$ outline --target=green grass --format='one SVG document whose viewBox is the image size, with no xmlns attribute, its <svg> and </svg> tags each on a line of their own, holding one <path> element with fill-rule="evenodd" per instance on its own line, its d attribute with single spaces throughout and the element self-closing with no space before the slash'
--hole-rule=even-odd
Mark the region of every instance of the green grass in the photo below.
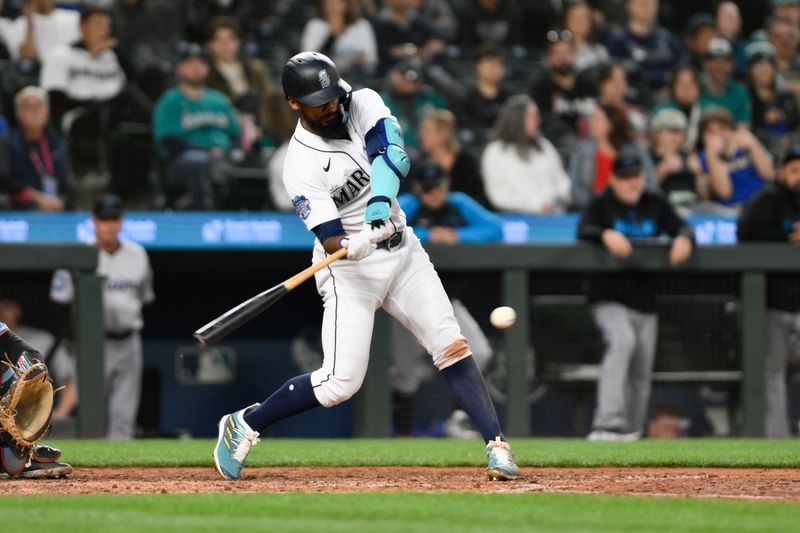
<svg viewBox="0 0 800 533">
<path fill-rule="evenodd" d="M 470 532 L 474 531 L 591 532 L 777 532 L 796 531 L 800 522 L 800 505 L 783 502 L 533 493 L 474 493 L 234 494 L 93 495 L 17 497 L 0 498 L 0 514 L 5 524 L 23 525 L 27 532 L 80 531 L 192 531 L 362 532 Z M 800 441 L 709 439 L 620 443 L 590 443 L 583 440 L 555 439 L 512 439 L 520 464 L 529 466 L 667 466 L 800 467 Z M 481 442 L 440 439 L 264 440 L 252 452 L 247 466 L 292 465 L 390 465 L 482 466 L 484 459 Z M 49 441 L 63 450 L 65 459 L 76 466 L 210 466 L 214 440 L 142 440 L 127 442 L 92 440 Z"/>
<path fill-rule="evenodd" d="M 0 499 L 0 514 L 5 524 L 17 524 L 28 532 L 79 531 L 83 532 L 130 531 L 323 531 L 327 533 L 368 531 L 391 532 L 493 531 L 594 532 L 602 531 L 693 532 L 783 532 L 795 530 L 800 522 L 800 506 L 785 503 L 706 500 L 630 498 L 586 495 L 522 494 L 383 494 L 237 494 L 111 496 L 107 495 L 24 498 L 14 497 Z"/>
<path fill-rule="evenodd" d="M 583 467 L 602 466 L 769 467 L 800 468 L 800 440 L 694 439 L 663 441 L 613 442 L 589 442 L 577 439 L 511 439 L 520 466 Z M 351 439 L 343 440 L 279 439 L 265 439 L 252 450 L 247 466 L 356 466 L 360 465 L 435 466 L 474 466 L 483 464 L 484 454 L 481 442 L 444 439 Z M 112 442 L 101 440 L 79 440 L 45 441 L 62 449 L 66 461 L 78 467 L 127 466 L 207 466 L 212 464 L 213 440 L 140 440 L 125 442 Z"/>
</svg>

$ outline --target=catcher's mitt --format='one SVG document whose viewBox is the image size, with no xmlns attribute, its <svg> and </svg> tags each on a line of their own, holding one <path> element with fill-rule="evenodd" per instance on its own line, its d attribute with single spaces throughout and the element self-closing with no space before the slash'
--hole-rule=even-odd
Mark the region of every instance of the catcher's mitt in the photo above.
<svg viewBox="0 0 800 533">
<path fill-rule="evenodd" d="M 46 435 L 50 427 L 52 418 L 54 398 L 54 390 L 47 368 L 43 363 L 33 360 L 29 365 L 27 361 L 18 367 L 9 365 L 16 375 L 16 379 L 2 385 L 10 385 L 0 399 L 0 425 L 7 438 L 19 446 L 24 447 L 31 447 Z"/>
</svg>

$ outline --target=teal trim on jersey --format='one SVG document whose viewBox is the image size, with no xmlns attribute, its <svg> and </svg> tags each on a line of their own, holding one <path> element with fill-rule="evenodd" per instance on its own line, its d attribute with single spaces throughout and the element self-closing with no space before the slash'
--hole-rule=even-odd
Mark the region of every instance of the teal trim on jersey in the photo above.
<svg viewBox="0 0 800 533">
<path fill-rule="evenodd" d="M 159 100 L 154 111 L 153 131 L 156 142 L 160 145 L 165 137 L 176 136 L 194 145 L 207 149 L 218 148 L 227 149 L 240 134 L 240 124 L 235 110 L 227 97 L 220 92 L 212 89 L 204 89 L 200 99 L 190 99 L 176 87 L 165 93 Z M 161 156 L 167 155 L 161 145 Z"/>
</svg>

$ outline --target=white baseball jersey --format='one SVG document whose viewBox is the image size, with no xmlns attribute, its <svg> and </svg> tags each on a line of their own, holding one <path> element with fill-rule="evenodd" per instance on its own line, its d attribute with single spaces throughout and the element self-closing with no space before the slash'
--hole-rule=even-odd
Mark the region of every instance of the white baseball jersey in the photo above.
<svg viewBox="0 0 800 533">
<path fill-rule="evenodd" d="M 391 220 L 403 234 L 402 242 L 393 250 L 379 249 L 361 261 L 339 260 L 316 274 L 316 282 L 324 307 L 322 338 L 324 356 L 322 367 L 310 375 L 316 398 L 323 406 L 330 407 L 348 399 L 361 387 L 367 368 L 375 311 L 382 307 L 410 331 L 432 356 L 436 366 L 442 369 L 469 355 L 461 352 L 454 358 L 448 349 L 463 338 L 451 304 L 427 255 L 411 229 L 406 227 L 406 217 L 395 200 L 391 207 Z M 339 218 L 347 234 L 359 233 L 364 225 L 364 213 L 371 194 L 370 178 L 371 168 L 366 152 L 365 136 L 381 118 L 390 116 L 390 111 L 377 93 L 368 88 L 352 93 L 347 128 L 349 139 L 326 139 L 308 131 L 299 122 L 289 145 L 284 165 L 283 180 L 296 212 L 309 229 Z M 314 252 L 315 261 L 327 254 L 317 239 Z"/>
<path fill-rule="evenodd" d="M 40 86 L 49 91 L 57 90 L 63 92 L 69 97 L 76 100 L 108 100 L 118 95 L 122 90 L 126 81 L 126 77 L 119 64 L 116 54 L 113 50 L 104 50 L 94 58 L 82 45 L 77 44 L 70 46 L 58 46 L 48 55 L 44 59 L 40 76 Z"/>
<path fill-rule="evenodd" d="M 339 217 L 347 234 L 359 233 L 364 225 L 364 213 L 371 194 L 370 178 L 371 166 L 366 151 L 365 135 L 382 118 L 391 116 L 391 112 L 376 92 L 370 89 L 362 89 L 352 93 L 347 128 L 349 139 L 326 139 L 308 131 L 298 122 L 294 135 L 290 142 L 283 166 L 283 182 L 297 213 L 309 229 Z M 400 232 L 405 228 L 406 219 L 397 202 L 392 202 L 391 218 Z M 317 243 L 318 251 L 321 251 L 321 244 Z"/>
<path fill-rule="evenodd" d="M 147 253 L 140 244 L 122 239 L 120 248 L 110 254 L 100 248 L 97 272 L 102 281 L 102 289 L 105 333 L 117 334 L 133 330 L 138 331 L 143 327 L 142 310 L 143 305 L 155 300 L 152 285 L 152 274 Z M 74 286 L 72 278 L 67 270 L 57 270 L 53 277 L 50 294 L 52 300 L 59 303 L 70 303 L 74 298 Z"/>
</svg>

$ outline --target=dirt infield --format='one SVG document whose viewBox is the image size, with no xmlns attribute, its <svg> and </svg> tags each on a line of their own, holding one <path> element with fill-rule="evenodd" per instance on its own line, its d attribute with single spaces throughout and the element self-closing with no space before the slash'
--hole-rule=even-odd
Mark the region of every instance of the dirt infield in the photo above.
<svg viewBox="0 0 800 533">
<path fill-rule="evenodd" d="M 517 493 L 534 492 L 559 493 L 586 493 L 651 496 L 677 496 L 748 499 L 773 499 L 800 502 L 800 469 L 607 468 L 524 468 L 524 479 L 505 483 L 487 481 L 479 468 L 364 467 L 348 468 L 247 468 L 240 481 L 230 482 L 222 480 L 213 468 L 116 468 L 76 469 L 70 478 L 61 480 L 15 480 L 0 481 L 0 495 L 46 495 L 111 493 L 118 494 L 173 493 L 345 492 L 447 491 Z"/>
</svg>

